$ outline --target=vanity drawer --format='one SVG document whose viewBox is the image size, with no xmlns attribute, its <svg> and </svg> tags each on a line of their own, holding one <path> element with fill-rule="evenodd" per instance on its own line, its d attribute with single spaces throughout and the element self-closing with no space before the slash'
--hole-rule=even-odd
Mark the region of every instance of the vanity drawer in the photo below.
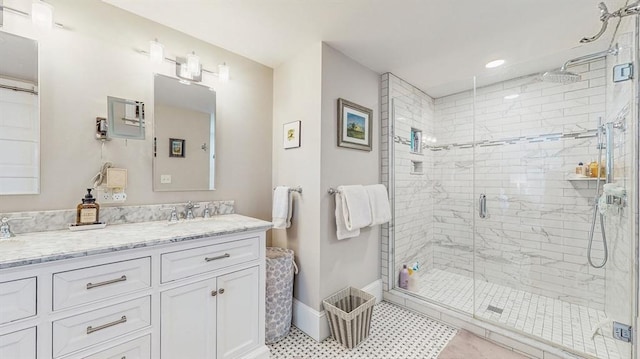
<svg viewBox="0 0 640 359">
<path fill-rule="evenodd" d="M 151 359 L 151 340 L 149 335 L 146 336 L 136 339 L 110 348 L 92 355 L 82 357 L 82 359 L 120 359 L 124 358 L 129 359 Z"/>
<path fill-rule="evenodd" d="M 195 248 L 163 254 L 161 261 L 162 283 L 200 274 L 249 261 L 256 260 L 259 255 L 259 236 L 230 242 Z"/>
<path fill-rule="evenodd" d="M 103 308 L 53 322 L 53 357 L 62 356 L 89 346 L 94 345 L 127 333 L 147 327 L 151 325 L 151 311 L 150 296 L 145 297 Z"/>
<path fill-rule="evenodd" d="M 53 274 L 53 311 L 107 298 L 141 289 L 151 287 L 151 272 L 150 257 L 136 259 L 79 269 Z"/>
<path fill-rule="evenodd" d="M 5 282 L 0 283 L 0 324 L 4 324 L 10 322 L 36 315 L 36 292 L 37 282 L 35 277 Z"/>
<path fill-rule="evenodd" d="M 0 358 L 5 359 L 15 358 L 24 359 L 36 359 L 36 328 L 33 327 L 0 336 Z"/>
</svg>

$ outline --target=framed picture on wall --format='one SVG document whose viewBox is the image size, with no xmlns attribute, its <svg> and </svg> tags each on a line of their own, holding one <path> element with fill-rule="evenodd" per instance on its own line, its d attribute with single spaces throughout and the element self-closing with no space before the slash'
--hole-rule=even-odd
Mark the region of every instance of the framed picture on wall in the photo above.
<svg viewBox="0 0 640 359">
<path fill-rule="evenodd" d="M 283 125 L 283 148 L 285 149 L 296 148 L 301 146 L 300 132 L 301 128 L 301 121 L 296 121 L 288 123 Z"/>
<path fill-rule="evenodd" d="M 185 156 L 185 140 L 183 139 L 178 139 L 170 138 L 169 141 L 170 141 L 169 150 L 169 157 L 179 157 L 184 158 Z"/>
<path fill-rule="evenodd" d="M 367 108 L 341 98 L 338 101 L 338 146 L 368 151 L 372 151 L 372 123 L 373 111 Z"/>
</svg>

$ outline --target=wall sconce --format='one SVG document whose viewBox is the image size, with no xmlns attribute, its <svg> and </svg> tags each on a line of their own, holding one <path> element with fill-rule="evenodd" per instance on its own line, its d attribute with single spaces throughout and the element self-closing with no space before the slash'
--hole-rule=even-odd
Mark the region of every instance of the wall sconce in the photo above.
<svg viewBox="0 0 640 359">
<path fill-rule="evenodd" d="M 20 15 L 26 17 L 30 17 L 34 25 L 46 29 L 50 29 L 54 26 L 61 28 L 65 27 L 61 24 L 53 21 L 53 13 L 54 9 L 52 5 L 39 0 L 35 0 L 32 4 L 31 10 L 31 14 L 17 9 L 2 5 L 2 1 L 0 1 L 0 27 L 3 27 L 3 15 L 5 11 Z"/>
<path fill-rule="evenodd" d="M 165 60 L 171 63 L 175 64 L 175 73 L 176 77 L 180 78 L 182 83 L 189 84 L 192 82 L 202 82 L 203 73 L 208 73 L 218 77 L 220 82 L 229 82 L 230 67 L 225 63 L 218 65 L 218 72 L 211 71 L 204 68 L 203 67 L 200 61 L 200 57 L 196 55 L 194 51 L 184 57 L 176 57 L 175 60 L 164 56 L 164 46 L 156 39 L 149 42 L 149 51 L 141 50 L 135 50 L 138 52 L 148 55 L 150 59 L 153 63 L 160 64 Z"/>
</svg>

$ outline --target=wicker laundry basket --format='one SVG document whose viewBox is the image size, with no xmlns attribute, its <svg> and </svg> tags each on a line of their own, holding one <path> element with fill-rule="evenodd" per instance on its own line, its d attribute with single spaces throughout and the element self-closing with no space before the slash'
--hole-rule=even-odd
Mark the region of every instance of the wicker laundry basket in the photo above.
<svg viewBox="0 0 640 359">
<path fill-rule="evenodd" d="M 292 318 L 293 283 L 295 266 L 294 257 L 294 252 L 288 249 L 273 247 L 267 247 L 266 252 L 266 301 L 265 342 L 269 344 L 277 342 L 287 336 L 290 330 Z"/>
<path fill-rule="evenodd" d="M 323 304 L 329 324 L 332 336 L 336 340 L 345 347 L 349 349 L 355 348 L 365 340 L 369 335 L 373 310 L 375 303 L 375 296 L 361 290 L 352 287 L 348 287 L 323 300 Z"/>
</svg>

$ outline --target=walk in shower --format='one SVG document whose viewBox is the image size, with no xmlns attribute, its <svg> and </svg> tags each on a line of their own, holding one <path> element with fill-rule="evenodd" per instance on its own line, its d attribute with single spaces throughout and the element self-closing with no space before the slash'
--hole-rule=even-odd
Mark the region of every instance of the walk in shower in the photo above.
<svg viewBox="0 0 640 359">
<path fill-rule="evenodd" d="M 636 258 L 638 237 L 638 79 L 614 80 L 614 67 L 638 61 L 638 20 L 633 16 L 622 20 L 609 51 L 567 62 L 562 73 L 538 73 L 509 79 L 510 69 L 469 80 L 469 90 L 434 99 L 411 85 L 409 80 L 386 74 L 382 78 L 383 133 L 389 132 L 383 143 L 383 178 L 387 179 L 395 217 L 383 239 L 383 277 L 389 290 L 446 308 L 588 358 L 632 358 L 629 327 L 636 323 L 637 290 Z M 579 167 L 597 161 L 600 178 L 584 177 Z M 411 273 L 407 288 L 400 288 L 397 276 L 405 264 Z"/>
</svg>

